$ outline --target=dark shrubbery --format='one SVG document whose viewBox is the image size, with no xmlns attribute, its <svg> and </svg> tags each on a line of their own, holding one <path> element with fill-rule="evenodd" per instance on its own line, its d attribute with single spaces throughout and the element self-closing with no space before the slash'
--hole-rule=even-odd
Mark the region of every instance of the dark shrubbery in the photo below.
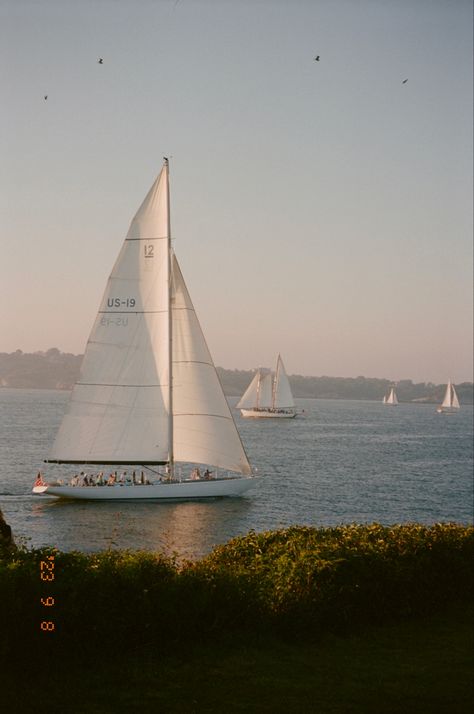
<svg viewBox="0 0 474 714">
<path fill-rule="evenodd" d="M 175 559 L 143 552 L 109 551 L 98 554 L 64 553 L 50 549 L 14 552 L 0 557 L 0 625 L 2 634 L 0 650 L 4 659 L 23 661 L 37 658 L 70 661 L 90 655 L 119 656 L 147 644 L 164 653 L 177 645 L 191 646 L 194 642 L 264 637 L 270 633 L 294 637 L 313 637 L 325 631 L 346 632 L 361 625 L 428 613 L 471 601 L 473 585 L 474 528 L 448 524 L 427 527 L 415 524 L 386 527 L 375 524 L 323 528 L 293 527 L 286 530 L 249 534 L 216 548 L 210 555 L 196 562 L 178 563 Z M 54 556 L 54 581 L 40 579 L 40 562 L 50 556 Z M 54 632 L 41 630 L 40 622 L 54 621 Z M 54 604 L 41 604 L 47 597 L 54 598 Z"/>
</svg>

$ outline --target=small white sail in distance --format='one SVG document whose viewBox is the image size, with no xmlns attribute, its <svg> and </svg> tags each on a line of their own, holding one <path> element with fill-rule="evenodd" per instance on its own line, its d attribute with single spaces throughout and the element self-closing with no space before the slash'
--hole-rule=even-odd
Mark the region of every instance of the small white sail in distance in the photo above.
<svg viewBox="0 0 474 714">
<path fill-rule="evenodd" d="M 389 395 L 387 401 L 388 404 L 398 404 L 398 399 L 394 388 L 392 387 Z"/>
<path fill-rule="evenodd" d="M 448 382 L 445 394 L 444 399 L 441 405 L 442 408 L 455 409 L 459 409 L 460 406 L 457 394 L 453 384 L 452 383 L 451 378 Z"/>
<path fill-rule="evenodd" d="M 383 398 L 383 402 L 382 403 L 386 405 L 394 406 L 399 404 L 396 392 L 394 387 L 391 387 L 389 394 L 384 396 Z"/>
</svg>

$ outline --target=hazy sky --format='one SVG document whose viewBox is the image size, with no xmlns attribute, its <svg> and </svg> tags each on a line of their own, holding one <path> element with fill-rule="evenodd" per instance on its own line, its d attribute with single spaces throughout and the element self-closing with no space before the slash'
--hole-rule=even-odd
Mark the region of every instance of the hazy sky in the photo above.
<svg viewBox="0 0 474 714">
<path fill-rule="evenodd" d="M 368 376 L 438 382 L 472 380 L 472 4 L 470 0 L 85 0 L 0 0 L 1 148 L 0 351 L 36 351 L 51 348 L 82 353 L 106 282 L 132 217 L 168 154 L 171 158 L 172 228 L 176 253 L 216 364 L 231 369 L 273 365 L 280 350 L 289 373 L 309 375 Z"/>
</svg>

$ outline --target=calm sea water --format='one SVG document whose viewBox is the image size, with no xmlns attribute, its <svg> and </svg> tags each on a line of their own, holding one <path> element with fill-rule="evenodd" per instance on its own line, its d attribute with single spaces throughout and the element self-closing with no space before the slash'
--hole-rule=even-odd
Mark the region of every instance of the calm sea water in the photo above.
<svg viewBox="0 0 474 714">
<path fill-rule="evenodd" d="M 261 531 L 294 525 L 334 525 L 355 522 L 454 522 L 471 523 L 473 519 L 473 407 L 465 406 L 455 416 L 439 416 L 433 405 L 403 404 L 393 409 L 373 402 L 322 400 L 299 400 L 299 406 L 306 414 L 294 420 L 243 420 L 234 409 L 236 422 L 253 467 L 258 467 L 259 479 L 255 488 L 242 498 L 178 503 L 96 503 L 65 502 L 33 496 L 30 491 L 38 468 L 48 476 L 60 477 L 74 472 L 74 467 L 43 465 L 70 395 L 58 391 L 0 389 L 0 506 L 17 539 L 33 547 L 49 545 L 65 550 L 95 551 L 111 547 L 173 552 L 192 558 L 209 552 L 214 546 L 251 530 Z"/>
</svg>

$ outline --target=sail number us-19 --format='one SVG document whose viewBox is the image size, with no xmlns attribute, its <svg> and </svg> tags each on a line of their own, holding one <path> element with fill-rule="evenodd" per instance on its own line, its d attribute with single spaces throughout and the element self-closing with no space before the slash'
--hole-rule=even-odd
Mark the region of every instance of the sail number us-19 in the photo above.
<svg viewBox="0 0 474 714">
<path fill-rule="evenodd" d="M 114 298 L 112 297 L 107 299 L 107 307 L 111 308 L 113 307 L 118 308 L 120 307 L 133 308 L 136 306 L 136 302 L 135 298 Z"/>
</svg>

